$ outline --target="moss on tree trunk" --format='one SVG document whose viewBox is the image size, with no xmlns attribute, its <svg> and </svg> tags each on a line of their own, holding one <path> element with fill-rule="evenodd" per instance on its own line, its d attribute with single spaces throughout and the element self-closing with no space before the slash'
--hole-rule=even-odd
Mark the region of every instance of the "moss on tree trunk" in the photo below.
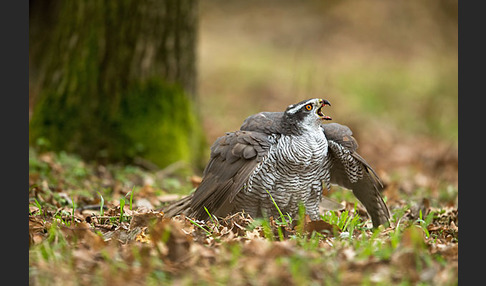
<svg viewBox="0 0 486 286">
<path fill-rule="evenodd" d="M 37 95 L 29 129 L 29 140 L 32 145 L 41 138 L 48 142 L 51 150 L 64 150 L 77 153 L 88 159 L 116 161 L 130 161 L 137 157 L 142 157 L 162 167 L 179 160 L 201 164 L 205 142 L 196 106 L 195 84 L 196 80 L 195 57 L 197 22 L 197 2 L 192 0 L 141 1 L 137 0 L 109 1 L 47 1 L 33 0 L 30 9 L 30 65 L 29 74 L 30 88 Z"/>
</svg>

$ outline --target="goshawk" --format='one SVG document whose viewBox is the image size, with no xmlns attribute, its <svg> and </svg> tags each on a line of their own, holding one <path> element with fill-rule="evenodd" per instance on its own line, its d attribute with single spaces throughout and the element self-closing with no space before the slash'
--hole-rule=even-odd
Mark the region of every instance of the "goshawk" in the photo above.
<svg viewBox="0 0 486 286">
<path fill-rule="evenodd" d="M 216 140 L 211 147 L 210 159 L 203 173 L 202 182 L 193 193 L 164 209 L 166 217 L 183 213 L 188 216 L 203 220 L 208 219 L 208 213 L 220 217 L 243 210 L 253 217 L 278 217 L 277 205 L 281 212 L 297 217 L 299 204 L 303 204 L 311 220 L 320 220 L 319 204 L 323 198 L 323 188 L 329 188 L 331 184 L 336 184 L 351 190 L 358 200 L 363 204 L 371 218 L 374 227 L 388 223 L 390 214 L 381 194 L 383 184 L 373 169 L 356 151 L 358 145 L 350 129 L 346 126 L 335 123 L 323 123 L 331 118 L 323 113 L 324 106 L 330 105 L 329 101 L 321 99 L 310 99 L 288 106 L 284 112 L 262 112 L 248 117 L 237 132 L 229 132 Z"/>
</svg>

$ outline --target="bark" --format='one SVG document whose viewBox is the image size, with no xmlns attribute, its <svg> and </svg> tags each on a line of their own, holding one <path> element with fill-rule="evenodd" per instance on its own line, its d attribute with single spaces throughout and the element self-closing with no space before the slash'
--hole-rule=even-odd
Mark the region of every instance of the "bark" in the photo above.
<svg viewBox="0 0 486 286">
<path fill-rule="evenodd" d="M 92 0 L 82 1 L 36 0 L 30 2 L 29 62 L 29 84 L 31 100 L 35 105 L 30 124 L 30 143 L 34 144 L 41 138 L 43 142 L 49 142 L 49 149 L 75 152 L 89 159 L 100 159 L 114 161 L 130 161 L 137 157 L 143 157 L 162 167 L 181 159 L 192 162 L 199 161 L 204 143 L 197 112 L 193 105 L 196 99 L 196 76 L 197 2 L 193 0 L 140 1 L 136 0 L 108 1 Z"/>
</svg>

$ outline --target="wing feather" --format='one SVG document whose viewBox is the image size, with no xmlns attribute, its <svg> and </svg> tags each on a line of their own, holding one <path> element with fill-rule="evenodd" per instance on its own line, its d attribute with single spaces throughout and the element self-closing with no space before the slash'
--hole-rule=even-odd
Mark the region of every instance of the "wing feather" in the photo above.
<svg viewBox="0 0 486 286">
<path fill-rule="evenodd" d="M 390 212 L 383 199 L 381 192 L 383 189 L 383 184 L 379 177 L 367 162 L 356 152 L 358 145 L 352 134 L 351 130 L 346 126 L 335 123 L 322 125 L 329 145 L 329 156 L 331 156 L 332 164 L 330 172 L 330 179 L 331 183 L 336 184 L 351 190 L 358 199 L 365 207 L 370 216 L 375 227 L 381 224 L 388 224 L 390 216 Z"/>
<path fill-rule="evenodd" d="M 252 115 L 245 119 L 239 130 L 241 130 L 262 132 L 266 134 L 281 134 L 283 133 L 281 121 L 285 112 L 262 112 Z"/>
<path fill-rule="evenodd" d="M 243 188 L 248 179 L 259 163 L 268 153 L 271 144 L 267 134 L 253 131 L 235 131 L 217 139 L 211 148 L 211 152 L 210 161 L 204 171 L 204 176 L 202 182 L 193 194 L 190 205 L 191 209 L 190 215 L 197 218 L 202 219 L 207 218 L 206 207 L 211 214 L 218 216 L 225 216 L 232 210 L 233 206 L 232 204 L 235 197 Z"/>
</svg>

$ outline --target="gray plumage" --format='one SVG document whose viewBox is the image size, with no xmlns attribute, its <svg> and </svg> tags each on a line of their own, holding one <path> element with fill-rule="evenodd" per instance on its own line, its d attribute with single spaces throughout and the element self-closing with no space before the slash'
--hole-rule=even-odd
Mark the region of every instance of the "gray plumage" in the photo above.
<svg viewBox="0 0 486 286">
<path fill-rule="evenodd" d="M 323 120 L 330 120 L 322 112 L 325 105 L 330 105 L 328 101 L 320 99 L 309 99 L 290 106 L 283 112 L 262 112 L 251 116 L 246 119 L 239 130 L 218 138 L 211 147 L 210 159 L 203 173 L 203 180 L 194 193 L 163 209 L 167 216 L 182 214 L 199 219 L 208 219 L 206 209 L 213 215 L 220 217 L 243 210 L 253 217 L 278 216 L 278 212 L 269 195 L 270 194 L 282 212 L 297 216 L 299 204 L 303 203 L 311 220 L 319 220 L 319 203 L 323 199 L 322 192 L 324 187 L 329 188 L 329 184 L 336 184 L 352 190 L 354 194 L 366 208 L 371 217 L 374 227 L 388 223 L 389 211 L 381 196 L 382 184 L 377 175 L 364 159 L 356 153 L 357 143 L 348 127 L 335 123 L 323 124 Z"/>
</svg>

